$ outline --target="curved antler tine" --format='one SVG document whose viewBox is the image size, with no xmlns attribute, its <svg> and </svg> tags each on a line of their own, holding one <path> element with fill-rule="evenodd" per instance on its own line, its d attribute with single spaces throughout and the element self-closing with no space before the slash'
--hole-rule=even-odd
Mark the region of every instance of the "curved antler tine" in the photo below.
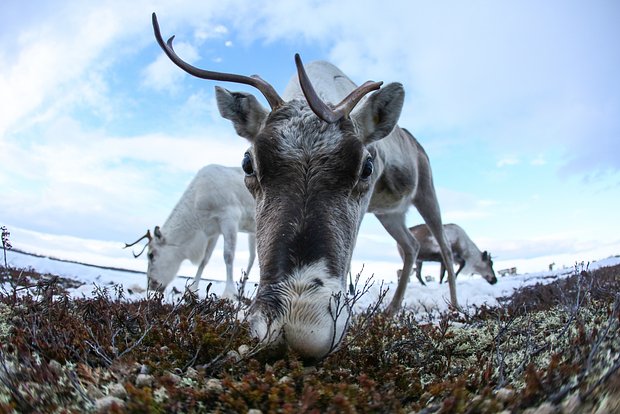
<svg viewBox="0 0 620 414">
<path fill-rule="evenodd" d="M 354 90 L 346 97 L 335 107 L 334 112 L 340 115 L 340 117 L 348 117 L 351 112 L 354 108 L 365 95 L 372 91 L 380 89 L 383 82 L 366 81 L 366 82 Z"/>
<path fill-rule="evenodd" d="M 295 59 L 301 88 L 311 108 L 316 115 L 326 122 L 330 123 L 334 123 L 343 118 L 348 117 L 350 113 L 363 97 L 370 92 L 380 88 L 383 82 L 378 82 L 368 81 L 354 90 L 337 105 L 333 109 L 324 102 L 321 99 L 316 92 L 305 70 L 299 54 L 295 54 Z"/>
<path fill-rule="evenodd" d="M 174 50 L 172 45 L 175 35 L 171 36 L 166 43 L 162 38 L 157 18 L 155 12 L 152 15 L 152 23 L 156 40 L 162 49 L 172 62 L 189 74 L 202 79 L 230 82 L 245 84 L 254 87 L 260 91 L 266 99 L 273 110 L 285 103 L 272 86 L 257 75 L 245 76 L 221 72 L 210 71 L 198 68 L 186 62 L 179 57 Z"/>
<path fill-rule="evenodd" d="M 144 245 L 141 251 L 137 254 L 132 251 L 132 253 L 134 257 L 134 258 L 138 258 L 141 254 L 142 255 L 146 248 L 147 248 L 148 244 L 148 243 Z"/>
<path fill-rule="evenodd" d="M 272 85 L 267 82 L 257 75 L 252 75 L 247 79 L 252 79 L 253 83 L 247 83 L 260 91 L 268 102 L 272 110 L 282 105 L 284 102 L 283 100 L 275 90 Z"/>
<path fill-rule="evenodd" d="M 139 239 L 132 243 L 131 244 L 125 243 L 125 246 L 122 248 L 127 248 L 133 246 L 141 241 L 146 238 L 147 238 L 149 242 L 152 240 L 152 236 L 151 235 L 150 230 L 147 230 L 146 234 L 140 237 Z"/>
<path fill-rule="evenodd" d="M 305 70 L 299 54 L 295 53 L 295 61 L 298 73 L 299 80 L 301 88 L 311 109 L 319 118 L 328 123 L 334 123 L 342 118 L 319 97 L 314 88 Z"/>
</svg>

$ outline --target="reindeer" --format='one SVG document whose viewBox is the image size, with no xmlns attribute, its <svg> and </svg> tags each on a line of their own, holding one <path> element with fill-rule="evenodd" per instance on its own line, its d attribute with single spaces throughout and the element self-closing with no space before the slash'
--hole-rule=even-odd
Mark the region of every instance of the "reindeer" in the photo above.
<svg viewBox="0 0 620 414">
<path fill-rule="evenodd" d="M 420 245 L 405 226 L 405 215 L 411 203 L 417 208 L 437 239 L 448 268 L 452 304 L 457 306 L 451 253 L 445 238 L 428 157 L 420 145 L 411 134 L 397 126 L 404 99 L 402 84 L 393 83 L 381 88 L 382 83 L 369 81 L 358 87 L 340 70 L 327 62 L 313 62 L 305 68 L 299 55 L 295 55 L 298 76 L 293 76 L 281 97 L 271 85 L 257 75 L 245 76 L 199 69 L 182 60 L 172 48 L 173 36 L 166 43 L 162 38 L 156 17 L 153 13 L 153 27 L 157 42 L 172 62 L 191 75 L 205 79 L 250 85 L 260 91 L 270 106 L 269 111 L 250 93 L 229 91 L 216 85 L 216 101 L 221 115 L 232 122 L 237 133 L 252 144 L 241 160 L 246 184 L 256 201 L 257 249 L 260 267 L 259 287 L 247 314 L 252 333 L 267 346 L 280 350 L 292 350 L 305 359 L 319 359 L 336 349 L 346 332 L 350 311 L 346 305 L 346 278 L 361 221 L 367 212 L 373 213 L 404 251 L 403 273 L 386 313 L 393 314 L 399 310 Z"/>
<path fill-rule="evenodd" d="M 226 167 L 219 165 L 207 165 L 199 171 L 186 189 L 162 227 L 155 226 L 152 237 L 150 230 L 134 243 L 126 244 L 124 248 L 132 246 L 144 239 L 148 239 L 148 260 L 147 279 L 149 288 L 162 292 L 176 276 L 182 262 L 187 258 L 198 267 L 195 277 L 189 288 L 196 291 L 203 271 L 211 256 L 219 237 L 223 234 L 224 244 L 224 258 L 226 266 L 226 285 L 222 297 L 233 298 L 237 291 L 233 278 L 233 265 L 236 242 L 238 232 L 248 233 L 250 255 L 246 273 L 249 274 L 255 258 L 256 229 L 254 200 L 244 184 L 244 173 L 240 167 Z M 137 257 L 144 251 L 144 247 L 141 252 L 133 255 Z"/>
<path fill-rule="evenodd" d="M 480 274 L 485 280 L 491 284 L 498 282 L 493 269 L 493 263 L 490 255 L 487 251 L 481 252 L 478 248 L 461 227 L 452 223 L 444 225 L 444 233 L 451 248 L 454 261 L 459 267 L 455 275 L 456 276 L 465 268 L 465 273 L 474 274 Z M 439 282 L 442 283 L 446 270 L 446 268 L 442 259 L 439 247 L 435 239 L 427 225 L 423 224 L 408 228 L 420 244 L 420 250 L 417 257 L 416 264 L 416 276 L 422 285 L 425 285 L 421 276 L 422 263 L 425 261 L 437 262 L 441 263 L 440 277 Z M 399 253 L 403 256 L 402 249 L 398 246 Z"/>
</svg>

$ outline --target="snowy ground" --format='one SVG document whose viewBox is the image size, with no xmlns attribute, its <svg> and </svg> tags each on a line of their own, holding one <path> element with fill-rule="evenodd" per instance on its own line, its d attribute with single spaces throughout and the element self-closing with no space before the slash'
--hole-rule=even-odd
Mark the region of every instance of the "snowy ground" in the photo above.
<svg viewBox="0 0 620 414">
<path fill-rule="evenodd" d="M 7 259 L 9 266 L 21 268 L 32 268 L 41 273 L 48 273 L 73 279 L 84 283 L 70 292 L 74 297 L 91 296 L 96 286 L 102 287 L 120 284 L 133 293 L 127 295 L 128 298 L 140 298 L 145 295 L 146 277 L 144 273 L 107 269 L 95 266 L 66 262 L 43 257 L 38 257 L 8 250 Z M 575 267 L 535 273 L 531 273 L 500 277 L 497 284 L 491 285 L 480 277 L 460 275 L 457 279 L 457 291 L 459 304 L 463 307 L 479 306 L 483 304 L 496 305 L 499 297 L 510 296 L 516 289 L 538 283 L 549 283 L 557 279 L 569 276 L 577 270 L 581 271 L 586 265 L 591 270 L 602 267 L 620 264 L 620 257 L 610 257 L 587 264 L 576 264 Z M 435 281 L 427 282 L 427 286 L 422 286 L 415 280 L 409 284 L 404 302 L 406 307 L 416 310 L 432 309 L 442 311 L 447 309 L 449 300 L 449 291 L 446 283 L 440 285 Z M 356 310 L 362 310 L 377 300 L 381 290 L 381 280 L 375 278 L 372 287 L 356 304 Z M 213 282 L 211 292 L 217 294 L 223 293 L 225 282 L 216 280 L 202 280 L 199 294 L 204 297 L 208 282 Z M 173 287 L 181 292 L 189 280 L 179 276 L 167 289 L 167 297 L 173 299 Z M 389 289 L 385 301 L 389 301 L 396 286 L 394 282 L 384 282 L 383 287 Z M 359 286 L 361 287 L 368 276 L 362 271 Z M 246 289 L 251 294 L 254 290 L 255 283 L 251 282 Z"/>
</svg>

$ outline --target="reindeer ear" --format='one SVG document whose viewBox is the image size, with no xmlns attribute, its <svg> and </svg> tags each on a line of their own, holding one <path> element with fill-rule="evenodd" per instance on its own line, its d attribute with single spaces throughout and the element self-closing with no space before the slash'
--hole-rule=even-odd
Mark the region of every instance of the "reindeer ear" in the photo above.
<svg viewBox="0 0 620 414">
<path fill-rule="evenodd" d="M 237 134 L 253 142 L 255 137 L 261 129 L 264 121 L 269 113 L 258 101 L 254 95 L 242 92 L 231 92 L 223 88 L 216 86 L 215 89 L 218 108 L 222 117 L 232 121 Z"/>
<path fill-rule="evenodd" d="M 486 251 L 485 250 L 482 254 L 482 259 L 483 261 L 487 261 L 488 259 L 488 252 Z"/>
<path fill-rule="evenodd" d="M 156 238 L 161 240 L 163 237 L 161 233 L 159 225 L 154 228 L 154 234 Z"/>
<path fill-rule="evenodd" d="M 404 90 L 401 83 L 391 83 L 375 92 L 366 99 L 358 109 L 357 107 L 351 115 L 352 120 L 355 122 L 361 133 L 361 138 L 364 144 L 369 144 L 385 137 L 392 132 L 397 123 L 401 113 L 404 100 Z"/>
</svg>

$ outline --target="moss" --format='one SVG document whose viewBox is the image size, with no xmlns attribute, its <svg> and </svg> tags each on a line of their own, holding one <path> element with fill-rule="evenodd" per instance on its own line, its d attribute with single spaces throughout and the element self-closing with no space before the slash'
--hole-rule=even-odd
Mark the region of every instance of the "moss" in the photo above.
<svg viewBox="0 0 620 414">
<path fill-rule="evenodd" d="M 499 307 L 480 307 L 470 314 L 441 314 L 437 323 L 419 323 L 418 320 L 438 320 L 406 311 L 391 319 L 379 314 L 356 315 L 342 348 L 313 366 L 306 366 L 294 354 L 270 361 L 242 346 L 254 349 L 246 326 L 236 321 L 237 307 L 213 297 L 200 300 L 190 294 L 174 305 L 155 297 L 134 301 L 125 300 L 122 287 L 98 290 L 89 299 L 70 299 L 54 278 L 41 278 L 31 273 L 28 279 L 40 281 L 20 295 L 0 295 L 0 328 L 3 322 L 11 332 L 0 340 L 0 412 L 93 412 L 95 405 L 113 390 L 124 404 L 109 407 L 109 411 L 122 413 L 197 412 L 242 412 L 259 408 L 263 413 L 364 412 L 491 413 L 502 411 L 520 412 L 545 404 L 554 407 L 576 405 L 582 408 L 613 407 L 617 379 L 613 369 L 620 357 L 620 298 L 620 266 L 592 272 L 578 272 L 571 278 L 545 286 L 529 287 L 504 300 Z"/>
</svg>

